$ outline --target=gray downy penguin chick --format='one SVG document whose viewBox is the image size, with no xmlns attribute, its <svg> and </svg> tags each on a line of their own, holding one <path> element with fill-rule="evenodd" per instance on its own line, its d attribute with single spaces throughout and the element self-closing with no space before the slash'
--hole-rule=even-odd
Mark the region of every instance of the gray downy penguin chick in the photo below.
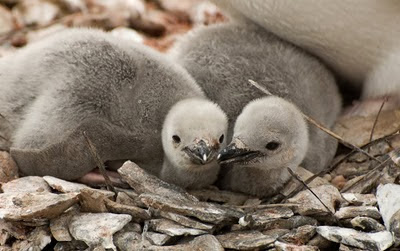
<svg viewBox="0 0 400 251">
<path fill-rule="evenodd" d="M 165 156 L 163 166 L 160 177 L 169 182 L 188 188 L 198 188 L 207 184 L 211 184 L 215 182 L 218 176 L 219 170 L 219 165 L 216 158 L 219 152 L 226 144 L 225 136 L 227 131 L 228 120 L 226 115 L 216 104 L 202 100 L 184 100 L 172 107 L 165 120 L 162 132 L 162 140 Z"/>
<path fill-rule="evenodd" d="M 341 101 L 333 75 L 318 60 L 296 47 L 278 38 L 261 27 L 251 22 L 241 22 L 237 23 L 233 23 L 214 25 L 196 30 L 181 39 L 171 51 L 171 56 L 188 70 L 205 92 L 207 96 L 221 106 L 228 115 L 230 125 L 228 135 L 232 135 L 234 122 L 244 108 L 251 100 L 265 96 L 266 95 L 248 83 L 249 78 L 254 80 L 273 94 L 283 98 L 296 105 L 302 112 L 318 121 L 328 128 L 332 127 L 341 109 Z M 315 173 L 325 169 L 328 165 L 336 152 L 337 142 L 319 129 L 311 125 L 309 129 L 310 144 L 302 166 Z"/>
<path fill-rule="evenodd" d="M 342 78 L 347 80 L 346 84 L 362 90 L 361 103 L 357 104 L 355 113 L 361 115 L 363 113 L 372 114 L 378 111 L 382 103 L 382 97 L 387 96 L 391 98 L 385 104 L 384 109 L 391 109 L 400 107 L 400 75 L 391 70 L 383 71 L 384 68 L 399 69 L 399 60 L 393 60 L 392 55 L 398 54 L 400 37 L 400 17 L 399 13 L 400 7 L 400 1 L 392 0 L 364 0 L 361 5 L 358 1 L 346 0 L 341 1 L 319 0 L 304 0 L 294 2 L 290 0 L 211 0 L 216 4 L 233 19 L 239 22 L 247 22 L 243 19 L 250 19 L 276 35 L 301 47 L 320 58 L 332 68 Z"/>
<path fill-rule="evenodd" d="M 181 109 L 175 108 L 177 112 L 182 112 L 196 118 L 186 121 L 194 128 L 199 128 L 190 132 L 202 134 L 190 136 L 201 139 L 207 129 L 204 124 L 210 118 L 224 123 L 225 115 L 218 106 L 211 105 L 207 113 L 195 114 L 199 110 L 192 107 L 197 105 L 206 106 L 210 103 L 193 79 L 185 70 L 146 46 L 121 40 L 101 31 L 85 29 L 71 29 L 35 43 L 8 57 L 0 59 L 0 112 L 12 125 L 6 133 L 11 135 L 11 153 L 24 175 L 50 175 L 69 180 L 77 179 L 97 167 L 82 133 L 85 132 L 96 148 L 103 161 L 130 159 L 151 173 L 158 176 L 164 161 L 164 155 L 161 137 L 162 126 L 170 109 L 175 105 Z M 218 140 L 225 125 L 209 131 L 206 139 Z M 195 146 L 206 152 L 217 146 L 209 144 Z M 194 154 L 182 155 L 176 158 L 192 158 Z M 200 170 L 203 163 L 195 167 Z M 185 99 L 187 103 L 177 103 Z M 169 112 L 169 116 L 179 116 Z"/>
<path fill-rule="evenodd" d="M 253 100 L 245 107 L 237 119 L 234 128 L 234 133 L 232 142 L 221 152 L 219 158 L 222 162 L 226 162 L 230 166 L 222 169 L 219 182 L 221 187 L 226 189 L 263 197 L 274 195 L 289 180 L 290 175 L 286 168 L 291 168 L 294 172 L 306 156 L 309 142 L 308 131 L 307 125 L 301 113 L 296 106 L 281 98 L 273 96 Z"/>
</svg>

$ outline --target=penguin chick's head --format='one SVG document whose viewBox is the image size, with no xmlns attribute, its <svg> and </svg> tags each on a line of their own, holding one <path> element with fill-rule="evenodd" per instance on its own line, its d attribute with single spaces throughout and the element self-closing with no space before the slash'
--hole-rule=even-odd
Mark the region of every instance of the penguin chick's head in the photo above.
<svg viewBox="0 0 400 251">
<path fill-rule="evenodd" d="M 216 158 L 219 152 L 225 145 L 228 122 L 227 116 L 218 105 L 207 100 L 203 99 L 186 99 L 175 104 L 171 109 L 167 115 L 163 126 L 162 135 L 162 142 L 164 151 L 169 163 L 178 168 L 184 169 L 188 171 L 201 171 L 206 167 L 210 167 L 210 164 L 217 165 Z"/>
<path fill-rule="evenodd" d="M 230 163 L 244 167 L 249 166 L 266 170 L 291 167 L 296 168 L 301 163 L 305 156 L 307 151 L 309 142 L 307 125 L 300 111 L 295 105 L 279 97 L 271 96 L 255 100 L 246 105 L 241 113 L 236 120 L 232 142 L 226 148 L 222 150 L 218 158 L 221 163 Z"/>
</svg>

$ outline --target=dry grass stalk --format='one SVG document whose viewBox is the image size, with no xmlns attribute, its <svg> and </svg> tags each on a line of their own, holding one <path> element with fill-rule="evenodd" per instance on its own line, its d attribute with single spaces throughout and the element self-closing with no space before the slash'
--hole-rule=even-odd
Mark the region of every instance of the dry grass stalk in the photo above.
<svg viewBox="0 0 400 251">
<path fill-rule="evenodd" d="M 371 130 L 369 141 L 370 142 L 371 142 L 373 137 L 374 131 L 380 115 L 383 108 L 385 104 L 388 100 L 388 98 L 389 97 L 385 96 L 384 100 L 383 100 L 381 105 L 377 114 Z M 368 153 L 370 149 L 368 146 Z"/>
<path fill-rule="evenodd" d="M 110 179 L 106 173 L 105 167 L 95 147 L 87 135 L 87 134 L 84 130 L 82 133 L 88 145 L 90 151 L 97 165 L 105 180 L 106 185 L 108 190 L 113 192 L 116 194 L 117 194 L 113 185 Z"/>
</svg>

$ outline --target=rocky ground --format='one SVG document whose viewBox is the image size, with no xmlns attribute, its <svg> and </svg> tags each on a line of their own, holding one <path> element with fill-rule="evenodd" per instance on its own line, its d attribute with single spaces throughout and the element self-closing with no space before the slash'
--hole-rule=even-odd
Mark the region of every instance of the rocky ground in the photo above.
<svg viewBox="0 0 400 251">
<path fill-rule="evenodd" d="M 399 183 L 400 143 L 400 111 L 385 111 L 377 115 L 362 117 L 341 117 L 333 130 L 343 142 L 329 170 L 323 173 L 313 174 L 301 168 L 294 174 L 292 179 L 278 195 L 268 200 L 220 190 L 214 187 L 192 191 L 185 191 L 148 174 L 131 162 L 127 162 L 118 170 L 124 181 L 128 184 L 127 188 L 92 188 L 81 184 L 68 182 L 52 177 L 18 177 L 17 167 L 6 151 L 0 152 L 0 250 L 194 250 L 388 250 L 395 250 L 400 243 L 400 187 Z M 97 27 L 111 31 L 114 35 L 149 45 L 161 51 L 166 51 L 180 35 L 197 26 L 226 20 L 214 5 L 202 1 L 190 0 L 155 0 L 151 1 L 135 0 L 0 0 L 0 56 L 12 53 L 27 44 L 69 27 L 82 26 Z M 363 149 L 351 150 L 354 145 Z"/>
</svg>

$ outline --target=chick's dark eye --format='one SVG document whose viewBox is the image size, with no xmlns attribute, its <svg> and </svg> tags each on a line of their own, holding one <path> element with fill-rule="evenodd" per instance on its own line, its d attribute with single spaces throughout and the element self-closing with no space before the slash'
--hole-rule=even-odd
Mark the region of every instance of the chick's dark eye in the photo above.
<svg viewBox="0 0 400 251">
<path fill-rule="evenodd" d="M 265 149 L 272 150 L 276 150 L 278 147 L 279 149 L 280 143 L 273 141 L 268 143 L 267 143 L 265 147 L 267 148 Z"/>
<path fill-rule="evenodd" d="M 223 143 L 224 139 L 224 134 L 222 134 L 219 139 L 219 143 Z"/>
<path fill-rule="evenodd" d="M 172 138 L 174 142 L 174 143 L 179 144 L 181 141 L 180 137 L 176 135 L 173 135 Z"/>
</svg>

